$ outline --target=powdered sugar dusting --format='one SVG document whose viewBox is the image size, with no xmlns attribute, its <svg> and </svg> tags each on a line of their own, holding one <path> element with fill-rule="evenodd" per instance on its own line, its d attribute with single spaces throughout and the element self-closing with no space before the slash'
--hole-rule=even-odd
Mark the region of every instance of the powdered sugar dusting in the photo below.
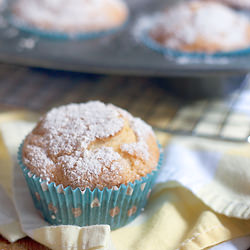
<svg viewBox="0 0 250 250">
<path fill-rule="evenodd" d="M 152 15 L 145 15 L 141 16 L 138 18 L 136 23 L 132 31 L 132 33 L 135 39 L 139 42 L 141 39 L 141 37 L 144 33 L 153 28 L 160 18 L 162 18 L 162 14 L 160 13 L 156 13 Z"/>
<path fill-rule="evenodd" d="M 140 158 L 145 161 L 149 160 L 149 155 L 148 146 L 146 141 L 148 137 L 148 135 L 154 135 L 152 128 L 139 118 L 135 118 L 133 117 L 127 112 L 121 109 L 118 110 L 129 120 L 129 122 L 131 127 L 134 131 L 136 135 L 137 138 L 137 142 L 128 144 L 122 144 L 120 148 L 124 152 L 126 152 L 131 155 L 134 155 Z"/>
<path fill-rule="evenodd" d="M 15 4 L 13 10 L 19 22 L 25 24 L 33 25 L 41 29 L 59 31 L 66 31 L 71 33 L 78 32 L 91 31 L 107 29 L 121 25 L 126 19 L 128 10 L 125 4 L 122 0 L 69 0 L 18 0 Z"/>
<path fill-rule="evenodd" d="M 28 166 L 43 179 L 48 181 L 58 179 L 60 185 L 60 178 L 67 179 L 62 183 L 82 188 L 88 187 L 92 189 L 98 186 L 98 181 L 115 180 L 114 185 L 118 185 L 122 178 L 122 172 L 126 171 L 128 164 L 126 160 L 119 154 L 120 150 L 117 153 L 113 147 L 101 145 L 93 148 L 91 145 L 99 140 L 101 142 L 106 139 L 119 133 L 124 127 L 125 121 L 129 121 L 129 125 L 136 136 L 136 142 L 121 144 L 121 151 L 126 152 L 139 158 L 145 161 L 149 158 L 148 146 L 146 141 L 149 134 L 153 134 L 152 128 L 140 119 L 132 117 L 129 113 L 110 104 L 106 105 L 98 101 L 94 101 L 83 104 L 72 104 L 53 109 L 41 118 L 37 126 L 26 139 L 23 150 L 24 156 L 24 164 Z"/>
<path fill-rule="evenodd" d="M 66 155 L 59 157 L 57 164 L 59 167 L 63 167 L 64 174 L 73 181 L 74 184 L 80 183 L 84 186 L 89 186 L 90 188 L 94 188 L 93 182 L 93 178 L 96 179 L 101 178 L 101 176 L 109 173 L 114 176 L 119 175 L 122 170 L 122 166 L 118 163 L 121 159 L 120 155 L 111 148 L 109 147 L 102 147 L 100 148 L 93 150 L 95 151 L 85 150 L 80 156 L 76 156 L 76 154 L 70 155 L 71 156 Z"/>
<path fill-rule="evenodd" d="M 159 42 L 164 46 L 168 48 L 179 50 L 190 47 L 190 51 L 194 50 L 202 51 L 204 44 L 207 44 L 207 50 L 216 51 L 228 51 L 240 48 L 248 47 L 250 43 L 250 23 L 248 18 L 225 6 L 219 3 L 209 1 L 205 2 L 199 1 L 192 1 L 188 2 L 180 3 L 161 13 L 157 13 L 150 18 L 142 17 L 134 32 L 137 34 L 146 30 L 150 30 L 150 34 Z"/>
<path fill-rule="evenodd" d="M 54 166 L 54 162 L 48 157 L 46 153 L 42 148 L 32 145 L 27 145 L 27 153 L 24 158 L 24 164 L 29 165 L 36 166 L 36 167 L 41 169 L 41 173 L 40 174 L 41 178 L 46 180 L 49 181 L 51 181 L 50 180 L 49 176 L 53 173 L 49 174 L 48 174 L 47 170 L 52 167 Z"/>
<path fill-rule="evenodd" d="M 126 152 L 131 155 L 135 155 L 140 158 L 144 160 L 148 160 L 149 157 L 148 148 L 147 144 L 143 141 L 139 141 L 139 142 L 128 144 L 122 144 L 121 146 L 121 150 L 124 152 Z"/>
<path fill-rule="evenodd" d="M 97 101 L 95 102 L 89 102 L 86 104 L 72 104 L 53 109 L 48 113 L 42 123 L 42 128 L 46 131 L 46 135 L 48 143 L 48 150 L 53 153 L 54 156 L 62 153 L 70 154 L 73 152 L 81 152 L 87 148 L 89 144 L 97 139 L 108 138 L 109 136 L 113 136 L 122 129 L 124 122 L 122 118 L 119 118 L 119 113 L 111 107 Z"/>
</svg>

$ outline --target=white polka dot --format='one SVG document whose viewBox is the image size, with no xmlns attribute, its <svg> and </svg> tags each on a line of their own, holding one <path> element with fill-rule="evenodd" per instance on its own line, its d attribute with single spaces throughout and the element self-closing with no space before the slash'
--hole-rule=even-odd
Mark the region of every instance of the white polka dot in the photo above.
<svg viewBox="0 0 250 250">
<path fill-rule="evenodd" d="M 30 172 L 28 172 L 28 177 L 32 178 L 31 177 L 34 175 Z"/>
<path fill-rule="evenodd" d="M 138 207 L 134 206 L 132 208 L 128 210 L 128 213 L 127 213 L 129 217 L 133 215 L 135 212 L 136 214 L 137 208 Z"/>
<path fill-rule="evenodd" d="M 119 214 L 120 210 L 119 207 L 116 206 L 115 208 L 111 209 L 110 210 L 110 216 L 113 217 L 114 217 Z"/>
<path fill-rule="evenodd" d="M 133 188 L 130 186 L 128 186 L 126 194 L 131 196 L 133 192 Z"/>
<path fill-rule="evenodd" d="M 42 189 L 44 192 L 48 190 L 48 184 L 46 182 L 44 182 L 42 183 L 41 184 Z"/>
<path fill-rule="evenodd" d="M 81 208 L 72 208 L 72 212 L 75 218 L 81 216 L 82 212 Z"/>
<path fill-rule="evenodd" d="M 98 198 L 95 198 L 91 203 L 91 208 L 98 207 L 100 206 L 100 202 L 99 202 Z"/>
<path fill-rule="evenodd" d="M 142 192 L 145 188 L 146 184 L 147 183 L 145 183 L 141 184 L 141 188 L 140 186 Z"/>
<path fill-rule="evenodd" d="M 60 194 L 64 194 L 65 193 L 64 190 L 63 185 L 59 185 L 57 189 L 57 192 Z"/>
</svg>

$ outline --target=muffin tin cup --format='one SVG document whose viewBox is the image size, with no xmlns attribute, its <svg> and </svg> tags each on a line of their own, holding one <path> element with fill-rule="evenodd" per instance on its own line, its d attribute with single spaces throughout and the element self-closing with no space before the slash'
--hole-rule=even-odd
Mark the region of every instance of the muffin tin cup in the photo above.
<svg viewBox="0 0 250 250">
<path fill-rule="evenodd" d="M 21 143 L 18 153 L 18 162 L 22 170 L 31 194 L 35 206 L 41 213 L 46 221 L 53 225 L 70 225 L 85 226 L 99 224 L 109 224 L 112 230 L 119 228 L 129 223 L 137 217 L 145 206 L 162 163 L 163 155 L 161 152 L 157 168 L 151 173 L 132 183 L 128 183 L 127 185 L 122 184 L 119 188 L 114 188 L 110 189 L 106 188 L 102 190 L 96 188 L 92 191 L 87 187 L 83 192 L 79 188 L 73 189 L 69 186 L 65 188 L 61 185 L 57 185 L 53 182 L 49 183 L 32 173 L 22 162 L 22 145 Z"/>
<path fill-rule="evenodd" d="M 179 50 L 177 50 L 165 47 L 156 41 L 149 35 L 149 32 L 150 31 L 146 30 L 141 34 L 140 38 L 143 44 L 147 46 L 149 48 L 159 53 L 163 54 L 167 56 L 176 57 L 185 57 L 197 59 L 203 59 L 208 57 L 213 58 L 218 58 L 233 57 L 249 55 L 250 53 L 250 46 L 246 48 L 237 50 L 221 52 L 212 53 L 200 52 L 187 52 Z"/>
<path fill-rule="evenodd" d="M 74 32 L 70 33 L 50 30 L 40 29 L 33 26 L 29 25 L 22 21 L 14 15 L 10 14 L 8 18 L 8 20 L 10 24 L 23 32 L 35 35 L 41 37 L 49 39 L 64 40 L 86 40 L 104 37 L 105 36 L 113 34 L 121 30 L 127 25 L 128 21 L 128 16 L 126 21 L 121 25 L 116 27 L 104 30 L 97 31 L 81 32 Z"/>
</svg>

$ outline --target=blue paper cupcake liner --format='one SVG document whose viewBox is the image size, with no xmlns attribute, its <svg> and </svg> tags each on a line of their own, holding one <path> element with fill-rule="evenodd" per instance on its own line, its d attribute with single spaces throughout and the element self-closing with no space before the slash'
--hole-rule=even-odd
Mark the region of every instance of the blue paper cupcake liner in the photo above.
<svg viewBox="0 0 250 250">
<path fill-rule="evenodd" d="M 89 32 L 82 32 L 70 33 L 50 30 L 40 29 L 33 26 L 27 24 L 23 22 L 18 18 L 12 14 L 10 14 L 8 18 L 10 24 L 22 31 L 28 33 L 41 37 L 50 39 L 65 40 L 86 40 L 104 37 L 105 36 L 110 35 L 117 32 L 122 29 L 126 26 L 128 22 L 128 17 L 127 20 L 121 25 L 110 29 L 97 31 Z"/>
<path fill-rule="evenodd" d="M 79 188 L 73 189 L 69 186 L 65 188 L 61 185 L 57 185 L 53 182 L 49 183 L 34 175 L 22 162 L 22 143 L 18 152 L 18 162 L 22 170 L 27 183 L 35 206 L 42 214 L 45 220 L 51 224 L 56 225 L 71 225 L 84 226 L 100 224 L 109 224 L 112 230 L 119 228 L 127 224 L 136 218 L 144 207 L 150 194 L 163 160 L 163 155 L 161 152 L 157 168 L 151 173 L 132 183 L 128 183 L 127 185 L 122 184 L 119 188 L 115 188 L 111 189 L 105 188 L 103 190 L 95 189 L 92 191 L 87 187 L 83 192 Z"/>
<path fill-rule="evenodd" d="M 200 58 L 200 59 L 209 57 L 214 58 L 218 58 L 233 57 L 249 55 L 250 53 L 250 46 L 246 48 L 237 50 L 221 52 L 212 53 L 200 52 L 187 52 L 173 49 L 165 47 L 156 41 L 149 35 L 149 31 L 147 30 L 146 30 L 141 34 L 140 38 L 143 43 L 149 48 L 157 52 L 168 56 L 177 57 L 179 57 Z"/>
</svg>

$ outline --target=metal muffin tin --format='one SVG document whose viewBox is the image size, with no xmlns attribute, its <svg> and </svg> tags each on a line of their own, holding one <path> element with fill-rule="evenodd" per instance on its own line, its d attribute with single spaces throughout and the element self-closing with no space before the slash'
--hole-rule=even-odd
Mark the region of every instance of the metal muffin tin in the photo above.
<svg viewBox="0 0 250 250">
<path fill-rule="evenodd" d="M 132 32 L 137 20 L 141 16 L 146 15 L 162 9 L 176 1 L 172 0 L 127 0 L 130 10 L 130 16 L 126 26 L 117 31 L 116 33 L 93 39 L 72 40 L 52 39 L 35 35 L 18 30 L 10 24 L 6 24 L 4 20 L 0 20 L 0 60 L 1 62 L 48 68 L 82 72 L 105 73 L 130 74 L 139 75 L 164 76 L 191 76 L 195 77 L 227 75 L 232 74 L 246 74 L 250 69 L 250 55 L 227 57 L 227 63 L 216 62 L 216 60 L 209 62 L 199 61 L 182 64 L 173 59 L 167 58 L 160 54 L 150 49 L 135 39 Z M 3 13 L 4 18 L 8 21 L 9 17 L 8 7 Z"/>
</svg>

